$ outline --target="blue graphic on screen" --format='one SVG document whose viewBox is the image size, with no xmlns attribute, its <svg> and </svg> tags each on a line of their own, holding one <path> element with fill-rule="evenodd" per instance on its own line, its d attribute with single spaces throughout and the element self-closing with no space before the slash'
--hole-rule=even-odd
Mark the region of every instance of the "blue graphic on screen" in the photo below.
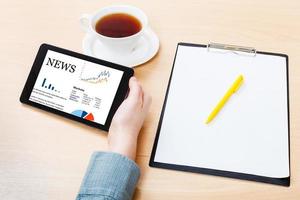
<svg viewBox="0 0 300 200">
<path fill-rule="evenodd" d="M 71 113 L 72 114 L 76 116 L 87 120 L 94 121 L 94 117 L 92 113 L 89 113 L 83 110 L 76 110 Z"/>
<path fill-rule="evenodd" d="M 47 79 L 45 77 L 41 86 L 44 88 L 55 91 L 56 92 L 60 92 L 56 90 L 54 86 L 50 83 L 50 84 L 47 83 Z"/>
</svg>

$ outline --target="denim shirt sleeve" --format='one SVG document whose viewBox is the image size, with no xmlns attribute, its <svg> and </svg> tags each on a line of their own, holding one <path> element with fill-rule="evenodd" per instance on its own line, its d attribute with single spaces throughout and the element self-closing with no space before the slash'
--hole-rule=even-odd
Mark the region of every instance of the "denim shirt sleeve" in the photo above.
<svg viewBox="0 0 300 200">
<path fill-rule="evenodd" d="M 140 174 L 139 168 L 134 161 L 131 160 L 126 157 L 119 154 L 107 152 L 95 152 L 92 156 L 78 195 L 77 196 L 76 200 L 129 200 L 131 199 Z"/>
</svg>

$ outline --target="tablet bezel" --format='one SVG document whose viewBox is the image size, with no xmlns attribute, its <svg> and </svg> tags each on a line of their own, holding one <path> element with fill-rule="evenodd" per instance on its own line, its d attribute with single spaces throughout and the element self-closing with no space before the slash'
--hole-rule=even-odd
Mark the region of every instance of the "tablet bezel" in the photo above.
<svg viewBox="0 0 300 200">
<path fill-rule="evenodd" d="M 26 82 L 20 97 L 20 101 L 31 106 L 36 107 L 49 112 L 71 119 L 85 124 L 93 127 L 108 131 L 113 117 L 116 111 L 125 98 L 128 91 L 128 85 L 130 77 L 134 75 L 134 70 L 128 67 L 106 61 L 85 55 L 51 45 L 47 44 L 42 44 L 39 49 Z M 68 113 L 61 111 L 55 109 L 29 100 L 32 91 L 38 76 L 44 60 L 48 50 L 49 50 L 67 55 L 94 63 L 109 67 L 114 69 L 119 70 L 124 72 L 109 112 L 104 125 L 78 117 Z"/>
</svg>

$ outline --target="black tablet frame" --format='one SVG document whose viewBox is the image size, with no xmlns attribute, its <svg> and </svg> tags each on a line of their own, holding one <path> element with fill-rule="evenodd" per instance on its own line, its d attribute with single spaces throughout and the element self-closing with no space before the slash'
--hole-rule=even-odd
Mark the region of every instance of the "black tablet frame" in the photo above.
<svg viewBox="0 0 300 200">
<path fill-rule="evenodd" d="M 154 142 L 149 162 L 149 166 L 159 168 L 183 171 L 197 173 L 226 177 L 254 181 L 284 186 L 290 186 L 290 181 L 291 171 L 290 164 L 291 166 L 290 159 L 290 122 L 289 99 L 289 76 L 288 65 L 289 67 L 288 59 L 288 55 L 279 53 L 274 53 L 259 51 L 255 52 L 258 54 L 263 54 L 284 57 L 286 60 L 287 95 L 288 131 L 288 142 L 289 164 L 289 170 L 290 174 L 289 177 L 279 178 L 268 177 L 249 174 L 220 170 L 206 168 L 196 167 L 181 165 L 167 163 L 155 162 L 155 156 L 161 128 L 163 121 L 164 114 L 168 98 L 168 95 L 174 69 L 177 54 L 178 46 L 186 46 L 202 48 L 207 48 L 207 45 L 180 42 L 177 45 L 176 51 L 170 76 L 161 113 L 158 125 Z"/>
<path fill-rule="evenodd" d="M 129 79 L 134 75 L 134 70 L 131 68 L 92 57 L 61 48 L 52 45 L 46 44 L 42 44 L 39 49 L 26 82 L 20 97 L 20 101 L 31 106 L 36 107 L 49 112 L 71 119 L 85 124 L 93 127 L 108 131 L 113 117 L 116 111 L 127 95 Z M 80 118 L 71 114 L 61 111 L 55 109 L 29 100 L 32 91 L 35 83 L 39 74 L 43 62 L 48 51 L 50 50 L 87 61 L 109 67 L 114 69 L 119 70 L 124 72 L 120 82 L 110 110 L 106 120 L 105 124 L 100 124 L 95 122 Z"/>
</svg>

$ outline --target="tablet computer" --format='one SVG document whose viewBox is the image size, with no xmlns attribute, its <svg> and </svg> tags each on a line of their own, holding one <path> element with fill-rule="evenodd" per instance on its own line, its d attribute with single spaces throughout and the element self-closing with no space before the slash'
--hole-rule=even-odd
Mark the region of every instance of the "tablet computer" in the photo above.
<svg viewBox="0 0 300 200">
<path fill-rule="evenodd" d="M 83 123 L 104 130 L 108 130 L 112 119 L 115 112 L 126 96 L 128 89 L 128 83 L 130 78 L 134 73 L 133 69 L 123 66 L 88 56 L 43 43 L 40 47 L 25 85 L 20 98 L 21 102 Z"/>
</svg>

